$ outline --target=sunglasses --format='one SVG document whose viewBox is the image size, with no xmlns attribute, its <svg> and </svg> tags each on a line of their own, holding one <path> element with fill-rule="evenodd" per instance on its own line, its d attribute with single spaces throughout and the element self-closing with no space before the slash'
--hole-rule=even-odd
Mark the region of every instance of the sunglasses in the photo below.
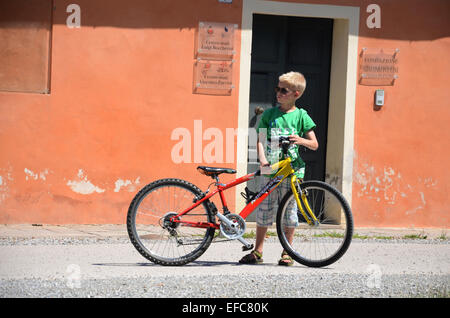
<svg viewBox="0 0 450 318">
<path fill-rule="evenodd" d="M 276 88 L 275 86 L 275 92 L 278 93 L 282 93 L 280 94 L 285 95 L 289 93 L 290 92 L 291 92 L 293 91 L 286 88 L 281 88 L 277 86 Z"/>
</svg>

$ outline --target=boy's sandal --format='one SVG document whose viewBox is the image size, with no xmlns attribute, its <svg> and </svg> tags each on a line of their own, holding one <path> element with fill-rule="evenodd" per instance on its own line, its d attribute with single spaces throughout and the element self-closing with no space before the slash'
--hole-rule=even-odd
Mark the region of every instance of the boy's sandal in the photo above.
<svg viewBox="0 0 450 318">
<path fill-rule="evenodd" d="M 258 252 L 255 250 L 252 251 L 252 252 L 244 256 L 239 262 L 239 263 L 244 264 L 259 264 L 263 263 L 262 254 Z"/>
<path fill-rule="evenodd" d="M 279 260 L 278 264 L 284 266 L 291 266 L 295 263 L 294 262 L 291 256 L 288 255 L 286 251 L 283 251 L 281 255 L 281 259 Z"/>
</svg>

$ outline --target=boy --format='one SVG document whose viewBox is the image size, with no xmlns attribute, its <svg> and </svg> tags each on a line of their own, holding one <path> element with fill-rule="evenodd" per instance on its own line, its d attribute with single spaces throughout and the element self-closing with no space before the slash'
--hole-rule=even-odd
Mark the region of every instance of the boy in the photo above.
<svg viewBox="0 0 450 318">
<path fill-rule="evenodd" d="M 280 76 L 278 87 L 276 87 L 277 96 L 277 100 L 280 105 L 266 110 L 263 114 L 257 129 L 258 136 L 257 147 L 259 161 L 262 174 L 268 167 L 281 159 L 281 149 L 276 145 L 272 145 L 267 139 L 274 136 L 288 136 L 293 146 L 290 147 L 288 153 L 292 160 L 292 164 L 298 178 L 303 179 L 305 168 L 305 164 L 298 154 L 299 146 L 303 146 L 316 151 L 319 145 L 313 130 L 316 126 L 305 110 L 297 108 L 295 105 L 296 100 L 301 97 L 306 87 L 306 81 L 303 75 L 297 72 L 290 72 Z M 273 191 L 271 195 L 262 202 L 257 212 L 257 220 L 255 249 L 249 254 L 244 256 L 239 262 L 245 264 L 255 264 L 262 263 L 263 244 L 267 230 L 272 224 L 278 208 L 275 203 L 279 202 L 290 187 L 287 181 L 283 181 L 278 188 Z M 294 264 L 292 258 L 283 251 L 279 264 L 287 266 Z M 286 236 L 291 243 L 295 232 L 294 231 L 298 221 L 294 221 L 295 225 L 286 229 Z M 261 177 L 263 186 L 270 180 L 266 177 Z M 297 206 L 294 207 L 296 213 Z M 263 144 L 267 144 L 266 148 Z"/>
</svg>

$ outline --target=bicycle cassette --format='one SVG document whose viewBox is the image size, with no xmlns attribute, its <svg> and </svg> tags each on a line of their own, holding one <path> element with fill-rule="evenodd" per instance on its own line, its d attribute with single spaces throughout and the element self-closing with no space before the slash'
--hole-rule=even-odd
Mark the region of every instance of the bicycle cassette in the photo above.
<svg viewBox="0 0 450 318">
<path fill-rule="evenodd" d="M 223 222 L 221 222 L 220 226 L 220 230 L 223 236 L 229 239 L 237 239 L 242 236 L 245 232 L 246 228 L 246 224 L 244 219 L 240 216 L 236 214 L 228 214 L 224 216 L 233 223 L 232 224 L 231 228 Z"/>
</svg>

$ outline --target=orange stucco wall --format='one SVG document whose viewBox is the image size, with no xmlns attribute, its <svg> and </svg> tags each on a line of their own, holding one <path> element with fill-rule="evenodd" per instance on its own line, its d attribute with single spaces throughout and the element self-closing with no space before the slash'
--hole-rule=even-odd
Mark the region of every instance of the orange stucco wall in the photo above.
<svg viewBox="0 0 450 318">
<path fill-rule="evenodd" d="M 199 178 L 195 168 L 197 164 L 175 165 L 171 159 L 171 150 L 175 143 L 170 139 L 172 131 L 179 126 L 193 130 L 194 119 L 203 119 L 203 128 L 216 127 L 223 130 L 227 127 L 237 127 L 237 92 L 229 96 L 192 95 L 195 26 L 203 19 L 240 24 L 241 11 L 238 5 L 225 7 L 207 0 L 189 2 L 165 1 L 134 1 L 134 8 L 122 1 L 77 1 L 81 8 L 81 29 L 71 29 L 66 26 L 66 8 L 70 1 L 56 1 L 52 39 L 51 91 L 49 95 L 0 92 L 0 141 L 1 145 L 0 164 L 2 181 L 1 188 L 0 223 L 124 223 L 127 207 L 136 190 L 155 179 L 166 177 L 177 177 L 189 179 L 201 185 L 204 178 Z M 240 32 L 236 37 L 236 48 L 240 48 Z M 234 73 L 236 84 L 239 77 L 239 68 Z M 118 185 L 132 183 L 118 189 Z"/>
<path fill-rule="evenodd" d="M 211 180 L 198 174 L 195 169 L 198 164 L 174 164 L 171 159 L 171 151 L 176 141 L 170 139 L 175 128 L 184 127 L 194 132 L 194 120 L 201 119 L 203 128 L 216 127 L 225 133 L 226 128 L 237 128 L 242 1 L 224 4 L 209 0 L 98 1 L 76 0 L 81 9 L 81 28 L 68 29 L 66 7 L 75 1 L 55 1 L 52 24 L 50 94 L 0 92 L 0 223 L 124 223 L 128 205 L 139 188 L 158 178 L 177 177 L 189 180 L 205 189 Z M 374 1 L 381 6 L 382 29 L 368 29 L 365 23 L 367 17 L 366 8 L 372 1 L 338 1 L 339 5 L 360 6 L 359 51 L 364 47 L 382 47 L 399 48 L 399 78 L 393 86 L 380 87 L 357 85 L 356 98 L 353 192 L 352 206 L 357 226 L 393 226 L 448 227 L 450 173 L 446 166 L 449 156 L 447 123 L 450 118 L 448 80 L 450 45 L 448 1 Z M 200 20 L 238 24 L 235 40 L 236 53 L 233 74 L 235 88 L 230 96 L 192 94 L 195 32 Z M 376 88 L 386 89 L 386 103 L 379 111 L 373 108 L 373 95 Z M 337 5 L 336 1 L 290 1 Z M 227 197 L 230 206 L 234 207 L 234 192 Z M 219 166 L 236 167 L 235 162 Z"/>
<path fill-rule="evenodd" d="M 450 223 L 449 214 L 450 210 L 449 189 L 450 173 L 446 167 L 450 153 L 449 145 L 450 133 L 447 128 L 450 117 L 448 82 L 450 78 L 446 70 L 450 70 L 450 3 L 445 1 L 379 1 L 382 11 L 382 24 L 380 29 L 367 30 L 362 24 L 359 41 L 359 52 L 364 47 L 382 47 L 399 48 L 399 78 L 393 86 L 377 87 L 358 85 L 356 98 L 355 143 L 353 186 L 353 205 L 354 213 L 359 225 L 376 226 L 449 227 Z M 379 111 L 373 108 L 373 95 L 376 88 L 385 88 L 385 105 Z"/>
</svg>

